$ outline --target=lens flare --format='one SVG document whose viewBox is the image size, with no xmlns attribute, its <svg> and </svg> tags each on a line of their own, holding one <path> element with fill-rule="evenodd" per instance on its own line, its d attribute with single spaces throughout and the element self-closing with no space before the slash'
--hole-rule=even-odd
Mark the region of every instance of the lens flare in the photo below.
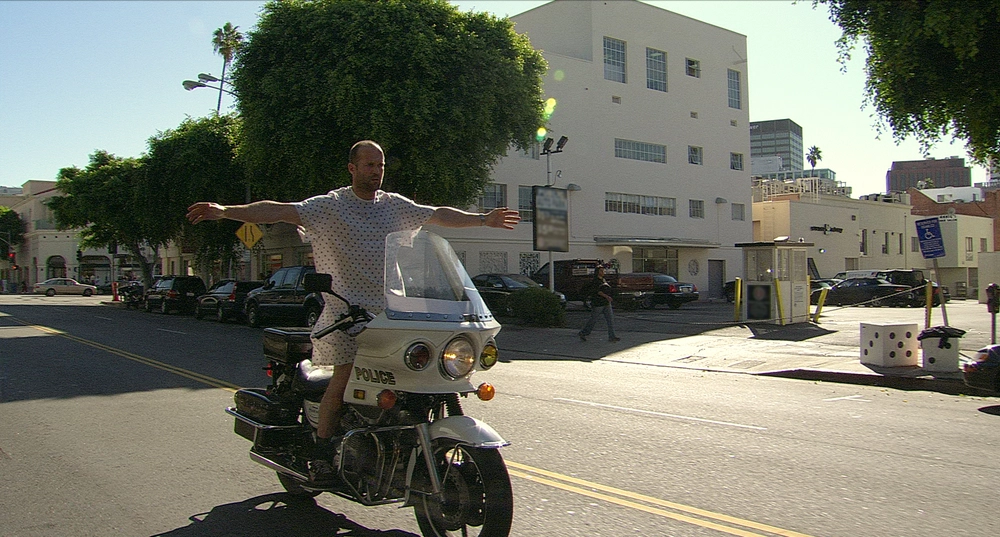
<svg viewBox="0 0 1000 537">
<path fill-rule="evenodd" d="M 536 140 L 540 142 L 544 140 L 547 133 L 547 130 L 543 127 L 541 127 L 537 130 L 536 135 Z"/>
<path fill-rule="evenodd" d="M 565 74 L 564 71 L 560 70 L 556 70 L 553 75 L 554 80 L 557 81 L 561 81 L 565 78 Z"/>
</svg>

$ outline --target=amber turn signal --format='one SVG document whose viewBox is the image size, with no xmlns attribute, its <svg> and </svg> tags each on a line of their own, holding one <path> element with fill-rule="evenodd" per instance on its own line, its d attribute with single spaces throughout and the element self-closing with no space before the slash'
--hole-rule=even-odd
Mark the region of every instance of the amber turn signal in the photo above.
<svg viewBox="0 0 1000 537">
<path fill-rule="evenodd" d="M 397 398 L 396 393 L 391 390 L 382 390 L 378 395 L 377 399 L 379 408 L 386 410 L 390 409 L 396 404 Z"/>
<path fill-rule="evenodd" d="M 477 397 L 481 400 L 486 401 L 490 401 L 495 396 L 496 392 L 495 387 L 488 383 L 484 383 L 478 386 L 476 391 Z"/>
</svg>

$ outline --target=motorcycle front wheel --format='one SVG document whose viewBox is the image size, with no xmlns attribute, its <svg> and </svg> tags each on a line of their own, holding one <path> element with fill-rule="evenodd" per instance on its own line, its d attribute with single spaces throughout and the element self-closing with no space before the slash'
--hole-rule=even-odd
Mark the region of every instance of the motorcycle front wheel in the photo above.
<svg viewBox="0 0 1000 537">
<path fill-rule="evenodd" d="M 454 440 L 436 444 L 434 457 L 442 486 L 442 497 L 426 496 L 413 507 L 421 533 L 426 537 L 452 537 L 456 536 L 505 537 L 510 533 L 513 511 L 512 489 L 508 472 L 502 457 L 497 449 L 474 448 L 457 444 Z"/>
</svg>

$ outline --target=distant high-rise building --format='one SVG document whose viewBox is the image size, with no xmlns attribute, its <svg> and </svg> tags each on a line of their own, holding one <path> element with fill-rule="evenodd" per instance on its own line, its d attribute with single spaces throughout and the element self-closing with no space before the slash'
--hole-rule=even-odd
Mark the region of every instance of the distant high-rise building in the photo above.
<svg viewBox="0 0 1000 537">
<path fill-rule="evenodd" d="M 903 192 L 910 188 L 937 188 L 949 186 L 962 187 L 972 186 L 971 179 L 971 168 L 965 166 L 965 159 L 956 156 L 943 159 L 937 159 L 931 158 L 913 161 L 894 161 L 886 175 L 886 192 Z"/>
<path fill-rule="evenodd" d="M 777 156 L 781 157 L 783 165 L 782 171 L 802 170 L 804 161 L 802 128 L 789 118 L 779 120 L 773 120 L 750 122 L 750 142 L 751 158 Z"/>
</svg>

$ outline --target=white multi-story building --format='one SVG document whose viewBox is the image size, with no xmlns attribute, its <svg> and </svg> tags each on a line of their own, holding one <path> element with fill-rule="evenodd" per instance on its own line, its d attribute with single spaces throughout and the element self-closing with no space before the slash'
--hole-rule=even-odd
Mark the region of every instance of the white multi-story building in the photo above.
<svg viewBox="0 0 1000 537">
<path fill-rule="evenodd" d="M 527 34 L 535 48 L 541 50 L 550 67 L 544 81 L 545 98 L 556 100 L 547 136 L 569 138 L 562 152 L 547 155 L 513 152 L 496 165 L 492 184 L 484 197 L 482 209 L 504 205 L 520 208 L 524 219 L 514 232 L 489 229 L 440 230 L 464 259 L 469 272 L 530 272 L 548 260 L 549 253 L 532 251 L 531 186 L 548 184 L 569 190 L 569 251 L 554 254 L 554 259 L 597 258 L 617 262 L 622 271 L 658 271 L 698 284 L 703 297 L 721 297 L 723 281 L 742 274 L 742 252 L 733 245 L 752 238 L 746 36 L 637 1 L 599 1 L 557 0 L 511 18 L 517 32 Z"/>
</svg>

